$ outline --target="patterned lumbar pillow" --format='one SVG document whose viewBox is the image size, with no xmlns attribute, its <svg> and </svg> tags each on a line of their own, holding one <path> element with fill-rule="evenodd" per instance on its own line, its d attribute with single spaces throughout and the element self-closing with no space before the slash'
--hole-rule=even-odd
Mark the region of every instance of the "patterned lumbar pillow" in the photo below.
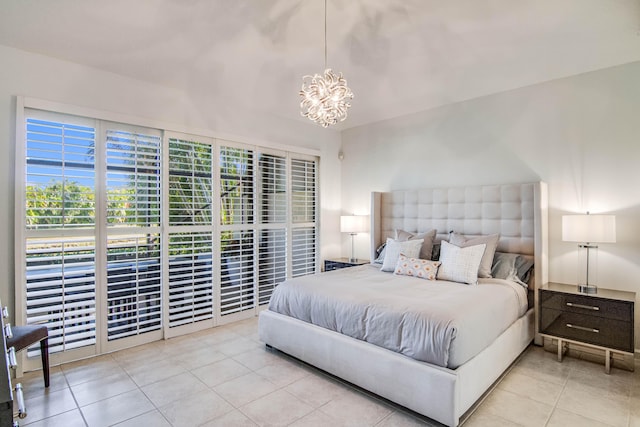
<svg viewBox="0 0 640 427">
<path fill-rule="evenodd" d="M 400 254 L 393 274 L 411 276 L 429 280 L 435 280 L 440 262 L 441 261 L 434 261 L 416 258 L 408 257 L 403 254 Z"/>
</svg>

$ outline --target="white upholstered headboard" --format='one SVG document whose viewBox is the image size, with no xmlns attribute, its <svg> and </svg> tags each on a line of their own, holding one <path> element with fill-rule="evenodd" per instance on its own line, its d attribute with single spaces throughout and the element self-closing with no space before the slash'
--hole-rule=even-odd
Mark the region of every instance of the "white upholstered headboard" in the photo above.
<svg viewBox="0 0 640 427">
<path fill-rule="evenodd" d="M 410 232 L 424 232 L 435 228 L 438 232 L 438 240 L 447 238 L 450 231 L 468 235 L 480 235 L 500 233 L 498 251 L 534 255 L 535 288 L 548 281 L 548 218 L 547 185 L 541 181 L 534 183 L 455 187 L 372 193 L 371 218 L 371 260 L 375 259 L 375 250 L 389 237 L 395 237 L 395 230 L 400 229 Z"/>
</svg>

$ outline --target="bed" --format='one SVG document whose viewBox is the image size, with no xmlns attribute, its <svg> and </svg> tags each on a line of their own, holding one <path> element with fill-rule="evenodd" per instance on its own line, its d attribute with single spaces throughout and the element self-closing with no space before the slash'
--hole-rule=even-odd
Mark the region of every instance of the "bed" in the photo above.
<svg viewBox="0 0 640 427">
<path fill-rule="evenodd" d="M 464 415 L 533 340 L 537 338 L 535 311 L 526 301 L 526 296 L 535 299 L 537 289 L 547 278 L 547 192 L 545 183 L 534 183 L 459 187 L 372 193 L 371 218 L 371 260 L 377 257 L 376 249 L 403 230 L 413 233 L 436 229 L 435 241 L 442 240 L 445 248 L 451 230 L 469 237 L 499 234 L 496 251 L 532 257 L 533 271 L 523 303 L 522 294 L 499 280 L 479 278 L 477 286 L 441 281 L 429 281 L 380 271 L 380 265 L 366 265 L 290 280 L 280 285 L 272 298 L 269 309 L 260 312 L 259 335 L 266 344 L 405 407 L 449 426 L 457 426 Z M 454 298 L 459 309 L 446 311 L 444 307 L 454 305 L 445 298 Z M 460 326 L 466 323 L 474 325 L 470 332 Z M 493 329 L 493 335 L 475 332 Z M 379 312 L 385 310 L 392 314 L 383 317 Z M 446 297 L 439 290 L 446 288 Z M 427 332 L 417 332 L 423 326 Z"/>
</svg>

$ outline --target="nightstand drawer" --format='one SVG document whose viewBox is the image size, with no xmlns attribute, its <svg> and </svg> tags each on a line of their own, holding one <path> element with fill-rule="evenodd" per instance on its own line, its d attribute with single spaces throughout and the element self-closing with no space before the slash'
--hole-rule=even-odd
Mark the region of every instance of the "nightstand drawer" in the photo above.
<svg viewBox="0 0 640 427">
<path fill-rule="evenodd" d="M 633 304 L 629 302 L 612 300 L 593 297 L 567 294 L 542 290 L 540 302 L 543 308 L 547 308 L 574 313 L 600 317 L 613 320 L 630 321 L 633 317 Z"/>
<path fill-rule="evenodd" d="M 586 315 L 579 313 L 543 308 L 541 311 L 541 333 L 591 344 L 632 353 L 634 351 L 632 333 L 632 326 L 630 322 L 621 321 L 597 316 Z"/>
</svg>

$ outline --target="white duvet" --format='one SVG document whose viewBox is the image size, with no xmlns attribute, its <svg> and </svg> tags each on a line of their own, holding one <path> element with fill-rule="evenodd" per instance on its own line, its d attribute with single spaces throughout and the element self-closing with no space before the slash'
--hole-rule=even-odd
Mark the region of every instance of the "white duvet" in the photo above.
<svg viewBox="0 0 640 427">
<path fill-rule="evenodd" d="M 443 281 L 431 281 L 379 271 L 379 267 L 374 265 L 364 265 L 288 280 L 275 288 L 269 306 L 270 310 L 374 344 L 418 360 L 454 369 L 469 360 L 490 344 L 527 310 L 526 288 L 510 281 L 497 279 L 479 279 L 479 284 L 475 286 Z"/>
</svg>

